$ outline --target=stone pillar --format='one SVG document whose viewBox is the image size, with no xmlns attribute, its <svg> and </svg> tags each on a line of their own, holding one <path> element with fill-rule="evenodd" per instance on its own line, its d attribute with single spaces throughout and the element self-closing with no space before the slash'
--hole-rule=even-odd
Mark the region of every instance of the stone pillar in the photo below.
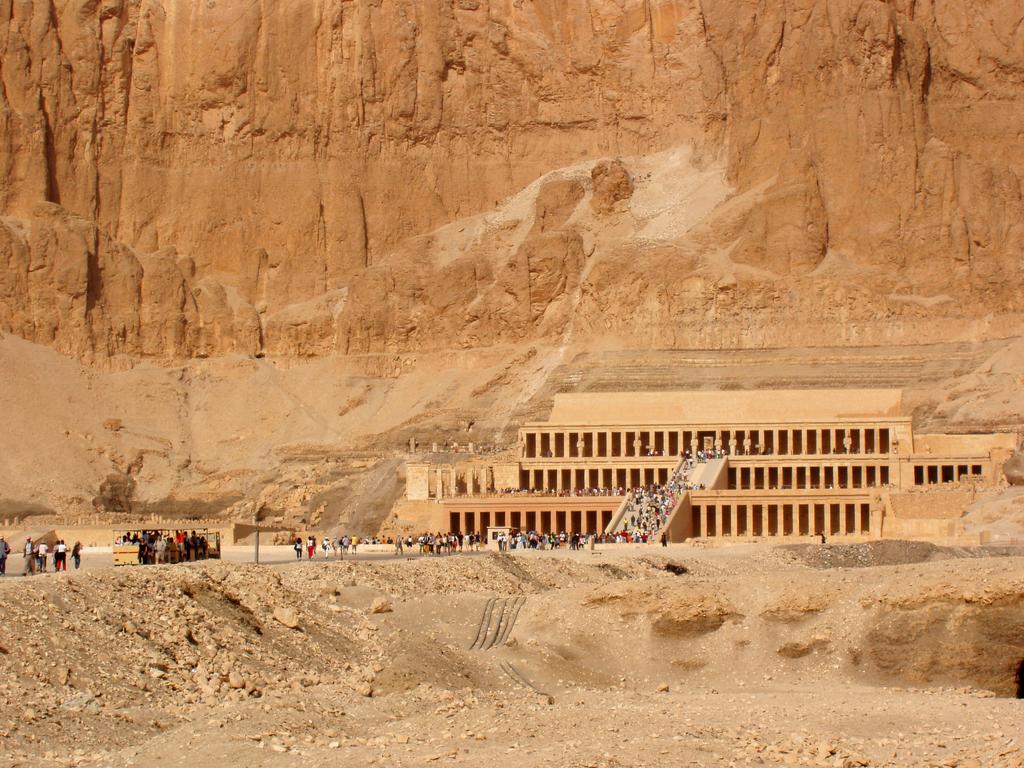
<svg viewBox="0 0 1024 768">
<path fill-rule="evenodd" d="M 882 534 L 883 520 L 884 511 L 880 503 L 876 504 L 873 500 L 869 512 L 869 535 L 873 538 L 880 538 Z"/>
<path fill-rule="evenodd" d="M 704 506 L 700 506 L 700 518 L 699 523 L 700 531 L 700 535 L 703 539 L 708 537 L 708 507 Z"/>
<path fill-rule="evenodd" d="M 441 467 L 436 470 L 436 499 L 444 499 L 443 475 L 443 471 Z"/>
<path fill-rule="evenodd" d="M 470 467 L 466 472 L 467 492 L 467 496 L 474 496 L 474 487 L 476 475 L 476 470 L 474 467 Z"/>
<path fill-rule="evenodd" d="M 415 453 L 417 448 L 416 441 L 415 437 L 409 437 L 409 453 Z"/>
<path fill-rule="evenodd" d="M 559 466 L 556 472 L 556 490 L 560 493 L 563 489 L 563 468 Z"/>
<path fill-rule="evenodd" d="M 738 535 L 738 504 L 730 504 L 730 534 L 732 538 L 736 538 Z"/>
<path fill-rule="evenodd" d="M 880 453 L 880 440 L 881 432 L 880 428 L 875 427 L 873 431 L 873 453 L 877 454 Z"/>
<path fill-rule="evenodd" d="M 769 526 L 768 504 L 762 504 L 760 513 L 761 529 L 761 533 L 762 537 L 766 537 L 770 535 Z"/>
</svg>

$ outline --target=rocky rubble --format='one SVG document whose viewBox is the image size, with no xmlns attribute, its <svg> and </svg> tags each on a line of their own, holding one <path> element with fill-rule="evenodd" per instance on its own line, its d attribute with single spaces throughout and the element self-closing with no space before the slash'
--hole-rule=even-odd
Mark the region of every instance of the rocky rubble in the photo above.
<svg viewBox="0 0 1024 768">
<path fill-rule="evenodd" d="M 625 550 L 615 555 L 497 555 L 354 563 L 350 561 L 265 567 L 212 563 L 0 580 L 5 625 L 0 654 L 0 765 L 126 766 L 169 755 L 170 765 L 292 764 L 288 761 L 427 764 L 449 761 L 494 765 L 627 766 L 677 759 L 707 765 L 918 766 L 1016 768 L 1022 756 L 1016 703 L 1007 698 L 995 666 L 967 668 L 961 660 L 1020 658 L 1021 558 L 961 558 L 931 564 L 819 570 L 757 548 L 744 555 L 697 552 L 670 560 Z M 526 595 L 509 642 L 485 651 L 468 649 L 490 595 Z M 961 651 L 955 659 L 943 651 L 951 643 Z"/>
</svg>

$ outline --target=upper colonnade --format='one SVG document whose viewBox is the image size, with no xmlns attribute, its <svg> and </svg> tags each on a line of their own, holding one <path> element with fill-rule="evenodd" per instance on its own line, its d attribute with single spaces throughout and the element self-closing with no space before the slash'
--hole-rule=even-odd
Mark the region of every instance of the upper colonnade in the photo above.
<svg viewBox="0 0 1024 768">
<path fill-rule="evenodd" d="M 550 420 L 526 424 L 519 430 L 519 456 L 520 460 L 678 457 L 688 452 L 717 451 L 735 455 L 795 455 L 886 454 L 912 451 L 911 419 L 902 415 L 900 390 L 774 390 L 747 392 L 593 393 L 556 395 Z"/>
</svg>

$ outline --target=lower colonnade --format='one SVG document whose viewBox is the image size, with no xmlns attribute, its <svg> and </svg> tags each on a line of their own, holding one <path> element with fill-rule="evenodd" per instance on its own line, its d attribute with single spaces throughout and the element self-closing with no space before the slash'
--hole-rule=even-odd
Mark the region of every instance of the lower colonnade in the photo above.
<svg viewBox="0 0 1024 768">
<path fill-rule="evenodd" d="M 543 533 L 565 533 L 595 534 L 602 532 L 610 525 L 624 502 L 625 495 L 578 497 L 532 496 L 527 497 L 509 496 L 464 498 L 448 500 L 444 502 L 448 530 L 459 533 L 484 532 L 489 528 L 495 527 Z"/>
<path fill-rule="evenodd" d="M 872 531 L 870 503 L 831 503 L 800 504 L 698 504 L 691 507 L 691 537 L 746 537 L 870 535 Z"/>
</svg>

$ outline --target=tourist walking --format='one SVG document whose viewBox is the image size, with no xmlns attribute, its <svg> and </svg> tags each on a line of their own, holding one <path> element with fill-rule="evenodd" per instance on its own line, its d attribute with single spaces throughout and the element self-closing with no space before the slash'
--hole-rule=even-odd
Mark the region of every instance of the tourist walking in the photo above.
<svg viewBox="0 0 1024 768">
<path fill-rule="evenodd" d="M 301 560 L 303 547 L 301 538 L 296 537 L 293 547 L 297 560 Z"/>
<path fill-rule="evenodd" d="M 11 550 L 4 537 L 0 536 L 0 578 L 6 575 L 6 568 L 7 558 Z"/>
<path fill-rule="evenodd" d="M 315 553 L 316 541 L 315 536 L 309 535 L 306 543 L 308 559 L 312 560 Z"/>
<path fill-rule="evenodd" d="M 397 536 L 394 543 L 395 551 L 395 555 L 398 556 L 403 554 L 403 542 L 401 537 Z"/>
<path fill-rule="evenodd" d="M 39 572 L 44 573 L 46 572 L 46 558 L 49 551 L 49 547 L 45 541 L 41 541 L 36 548 L 36 561 Z"/>
<path fill-rule="evenodd" d="M 81 565 L 82 546 L 80 542 L 76 542 L 73 546 L 72 551 L 72 557 L 74 565 L 75 570 L 79 569 Z"/>
<path fill-rule="evenodd" d="M 67 547 L 64 540 L 59 540 L 55 547 L 54 558 L 54 563 L 55 571 L 66 571 L 66 567 Z"/>
<path fill-rule="evenodd" d="M 36 558 L 35 547 L 30 536 L 26 540 L 23 551 L 23 557 L 25 561 L 23 575 L 27 576 L 35 573 L 36 569 Z"/>
<path fill-rule="evenodd" d="M 325 559 L 328 559 L 333 548 L 331 542 L 330 537 L 325 536 L 322 541 L 321 546 Z"/>
</svg>

